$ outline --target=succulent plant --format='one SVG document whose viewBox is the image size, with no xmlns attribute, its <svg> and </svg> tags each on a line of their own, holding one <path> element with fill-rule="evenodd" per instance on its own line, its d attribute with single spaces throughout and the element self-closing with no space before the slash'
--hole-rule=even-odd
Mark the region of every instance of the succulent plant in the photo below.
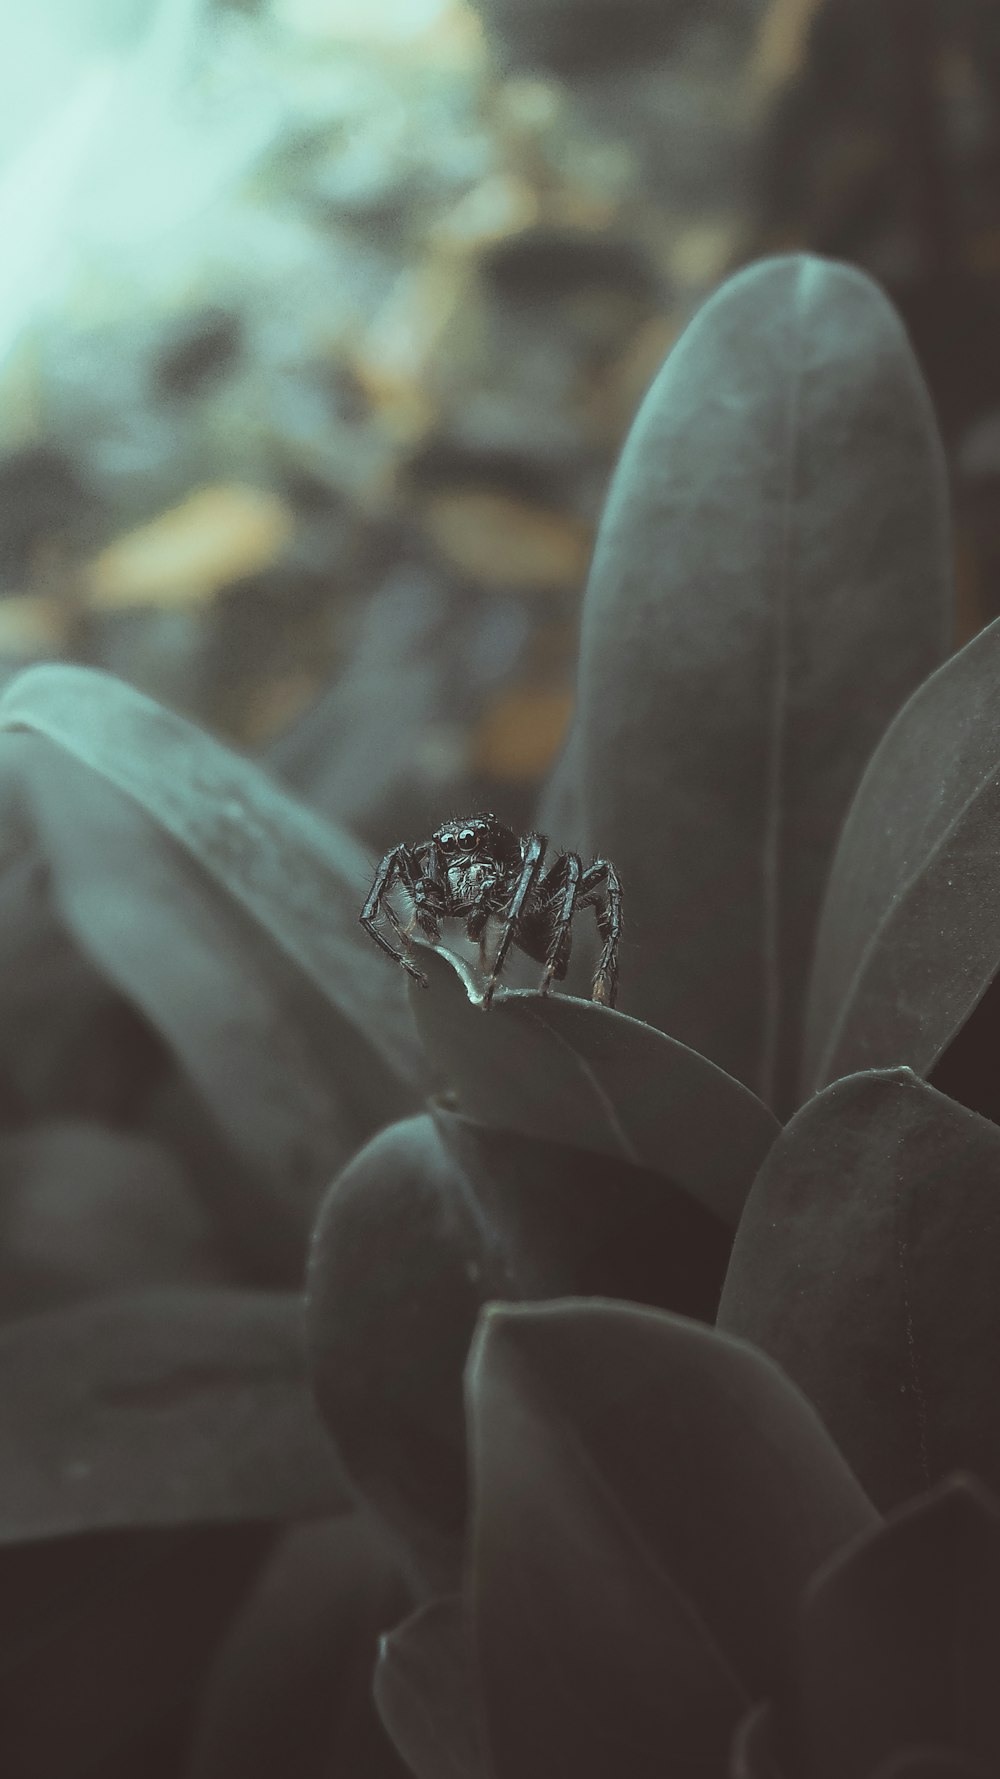
<svg viewBox="0 0 1000 1779">
<path fill-rule="evenodd" d="M 64 664 L 30 669 L 0 693 L 0 789 L 4 807 L 0 995 L 0 1569 L 15 1597 L 7 1665 L 0 1664 L 0 1757 L 15 1779 L 214 1779 L 415 1773 L 420 1778 L 914 1779 L 995 1771 L 1000 1445 L 994 1426 L 997 1090 L 1000 630 L 993 626 L 952 656 L 947 487 L 931 408 L 903 330 L 873 283 L 844 266 L 791 256 L 754 265 L 721 289 L 681 337 L 638 415 L 609 495 L 585 598 L 575 728 L 542 803 L 554 840 L 613 859 L 626 885 L 619 1012 L 569 994 L 500 989 L 488 1010 L 463 959 L 424 945 L 421 989 L 375 951 L 356 922 L 373 870 L 366 851 L 256 765 L 110 677 Z"/>
</svg>

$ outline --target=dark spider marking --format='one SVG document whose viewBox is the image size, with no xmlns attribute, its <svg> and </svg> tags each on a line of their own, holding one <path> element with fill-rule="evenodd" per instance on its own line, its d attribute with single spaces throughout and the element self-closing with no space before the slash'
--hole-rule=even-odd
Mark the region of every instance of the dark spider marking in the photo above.
<svg viewBox="0 0 1000 1779">
<path fill-rule="evenodd" d="M 617 989 L 622 893 L 618 872 L 609 861 L 599 858 L 585 869 L 577 853 L 559 853 L 545 870 L 546 837 L 534 832 L 520 838 L 490 812 L 443 824 L 426 842 L 396 845 L 382 859 L 359 919 L 374 941 L 424 987 L 427 981 L 407 954 L 407 935 L 388 897 L 398 884 L 414 906 L 411 924 L 432 944 L 440 943 L 440 921 L 454 917 L 464 920 L 469 937 L 480 944 L 480 956 L 485 968 L 485 935 L 491 917 L 502 923 L 496 954 L 484 988 L 483 1005 L 488 1008 L 512 943 L 544 966 L 540 989 L 543 994 L 566 976 L 572 944 L 572 923 L 577 912 L 593 906 L 603 947 L 593 979 L 592 999 L 614 1007 Z M 388 920 L 398 947 L 378 927 L 379 918 Z"/>
</svg>

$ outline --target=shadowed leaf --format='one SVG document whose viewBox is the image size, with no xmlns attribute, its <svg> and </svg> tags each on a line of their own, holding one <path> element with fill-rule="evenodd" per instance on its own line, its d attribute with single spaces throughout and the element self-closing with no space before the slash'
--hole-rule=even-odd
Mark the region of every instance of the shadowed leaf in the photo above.
<svg viewBox="0 0 1000 1779">
<path fill-rule="evenodd" d="M 836 1083 L 798 1112 L 768 1157 L 752 1189 L 737 1237 L 719 1311 L 719 1327 L 752 1341 L 773 1357 L 804 1390 L 879 1506 L 890 1507 L 957 1468 L 976 1470 L 993 1487 L 1000 1486 L 1000 1415 L 993 1412 L 994 1382 L 1000 1362 L 1000 1316 L 996 1288 L 1000 1259 L 1000 1130 L 903 1071 L 857 1075 Z"/>
<path fill-rule="evenodd" d="M 723 1772 L 732 1733 L 749 1699 L 770 1692 L 786 1658 L 795 1601 L 816 1566 L 853 1535 L 875 1522 L 873 1509 L 808 1403 L 766 1359 L 748 1347 L 679 1317 L 593 1300 L 488 1310 L 469 1359 L 467 1392 L 473 1486 L 472 1611 L 484 1696 L 488 1751 L 497 1779 L 549 1779 L 554 1771 L 602 1779 L 612 1767 L 638 1779 Z"/>
<path fill-rule="evenodd" d="M 0 1638 L 0 1768 L 15 1779 L 175 1779 L 210 1659 L 267 1550 L 272 1531 L 257 1525 L 96 1534 L 0 1548 L 0 1580 L 5 1606 L 5 1626 Z"/>
<path fill-rule="evenodd" d="M 421 1036 L 433 1066 L 456 1095 L 460 1110 L 480 1123 L 584 1149 L 666 1174 L 722 1222 L 735 1227 L 751 1180 L 779 1130 L 775 1117 L 745 1088 L 701 1056 L 651 1028 L 607 1008 L 566 996 L 513 991 L 498 994 L 487 1012 L 471 998 L 472 982 L 464 966 L 447 954 L 421 946 L 418 956 L 429 987 L 413 987 L 411 1000 Z"/>
<path fill-rule="evenodd" d="M 91 1529 L 291 1518 L 340 1511 L 346 1498 L 337 1465 L 311 1400 L 305 1376 L 298 1297 L 275 1293 L 175 1288 L 112 1296 L 8 1323 L 0 1334 L 0 1544 Z"/>
<path fill-rule="evenodd" d="M 944 1749 L 937 1749 L 911 1750 L 895 1756 L 879 1767 L 873 1775 L 873 1779 L 992 1779 L 991 1770 L 983 1764 Z"/>
<path fill-rule="evenodd" d="M 807 1589 L 796 1651 L 803 1768 L 812 1779 L 841 1779 L 844 1773 L 868 1774 L 900 1751 L 937 1748 L 982 1761 L 984 1772 L 1000 1770 L 1000 1727 L 996 1707 L 996 1678 L 1000 1668 L 1000 1504 L 986 1491 L 966 1479 L 955 1479 L 896 1512 L 884 1525 L 833 1558 Z"/>
<path fill-rule="evenodd" d="M 765 1701 L 753 1707 L 741 1722 L 734 1736 L 730 1754 L 729 1779 L 785 1779 L 774 1758 L 772 1743 L 772 1710 L 769 1702 Z"/>
<path fill-rule="evenodd" d="M 350 1513 L 335 1521 L 294 1527 L 285 1534 L 229 1630 L 207 1683 L 190 1763 L 184 1767 L 184 1779 L 329 1779 L 334 1774 L 355 1779 L 405 1779 L 405 1772 L 377 1718 L 370 1690 L 379 1636 L 408 1610 L 409 1600 L 382 1541 L 362 1514 Z"/>
<path fill-rule="evenodd" d="M 715 1316 L 732 1242 L 730 1229 L 663 1174 L 600 1153 L 479 1124 L 454 1112 L 443 1102 L 432 1102 L 431 1109 L 439 1135 L 459 1170 L 487 1252 L 502 1251 L 519 1296 L 528 1298 L 594 1294 L 650 1304 L 711 1322 Z"/>
<path fill-rule="evenodd" d="M 462 1404 L 462 1371 L 479 1308 L 490 1295 L 508 1296 L 516 1289 L 502 1252 L 485 1245 L 463 1183 L 428 1116 L 403 1121 L 378 1135 L 334 1181 L 320 1209 L 310 1259 L 306 1322 L 314 1387 L 325 1420 L 352 1485 L 417 1558 L 438 1591 L 457 1585 L 465 1511 L 466 1465 Z"/>
<path fill-rule="evenodd" d="M 478 1686 L 464 1606 L 458 1597 L 448 1597 L 424 1606 L 384 1638 L 375 1677 L 375 1698 L 383 1722 L 416 1779 L 490 1779 L 481 1744 L 481 1730 L 476 1709 Z"/>
<path fill-rule="evenodd" d="M 902 700 L 944 656 L 950 618 L 950 568 L 944 471 L 930 405 L 902 326 L 877 288 L 856 269 L 790 256 L 753 265 L 726 284 L 690 324 L 649 392 L 623 452 L 601 525 L 584 610 L 577 724 L 589 847 L 615 861 L 624 882 L 626 925 L 621 964 L 621 1006 L 712 1058 L 784 1114 L 795 1104 L 805 982 L 823 888 L 840 825 L 871 749 Z"/>
<path fill-rule="evenodd" d="M 898 715 L 872 759 L 847 818 L 836 853 L 821 923 L 809 999 L 805 1080 L 815 1088 L 859 1069 L 904 1064 L 927 1076 L 988 989 L 1000 964 L 1000 679 L 1000 621 L 981 632 L 921 687 Z"/>
<path fill-rule="evenodd" d="M 486 1301 L 616 1292 L 626 1297 L 713 1318 L 730 1248 L 730 1230 L 666 1176 L 605 1155 L 479 1125 L 435 1104 L 432 1116 L 402 1121 L 369 1143 L 332 1184 L 319 1216 L 310 1262 L 307 1323 L 314 1383 L 325 1418 L 353 1485 L 416 1554 L 440 1588 L 457 1577 L 466 1498 L 466 1451 L 461 1392 L 462 1373 L 479 1310 Z M 496 1010 L 473 1015 L 481 1023 L 493 1022 Z"/>
</svg>

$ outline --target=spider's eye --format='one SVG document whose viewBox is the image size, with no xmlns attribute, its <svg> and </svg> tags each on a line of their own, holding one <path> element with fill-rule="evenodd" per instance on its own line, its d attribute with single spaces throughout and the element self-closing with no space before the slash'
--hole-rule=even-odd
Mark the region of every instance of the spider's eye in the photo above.
<svg viewBox="0 0 1000 1779">
<path fill-rule="evenodd" d="M 446 851 L 454 849 L 456 842 L 456 836 L 449 831 L 439 836 L 439 844 L 442 849 Z"/>
<path fill-rule="evenodd" d="M 458 837 L 459 843 L 462 848 L 467 850 L 473 848 L 477 842 L 477 833 L 471 828 L 464 828 L 460 833 Z"/>
</svg>

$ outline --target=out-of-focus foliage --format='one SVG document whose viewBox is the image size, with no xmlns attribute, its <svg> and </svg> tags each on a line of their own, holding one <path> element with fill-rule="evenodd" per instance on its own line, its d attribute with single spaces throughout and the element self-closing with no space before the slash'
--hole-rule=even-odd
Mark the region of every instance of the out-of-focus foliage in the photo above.
<svg viewBox="0 0 1000 1779">
<path fill-rule="evenodd" d="M 575 687 L 567 673 L 578 587 L 616 439 L 693 290 L 733 249 L 732 216 L 693 227 L 688 206 L 712 160 L 689 143 L 670 209 L 661 180 L 687 53 L 709 42 L 688 7 L 669 8 L 671 60 L 568 87 L 500 72 L 463 5 L 373 6 L 366 29 L 406 30 L 376 63 L 354 7 L 279 0 L 269 6 L 123 8 L 104 63 L 75 85 L 68 55 L 22 146 L 43 200 L 10 250 L 0 543 L 9 670 L 0 699 L 0 1566 L 9 1608 L 0 1647 L 0 1767 L 14 1779 L 400 1779 L 920 1779 L 989 1779 L 1000 1758 L 995 1681 L 1000 1630 L 995 1213 L 999 665 L 994 625 L 949 658 L 953 606 L 944 457 L 913 349 L 878 286 L 845 264 L 786 253 L 732 277 L 683 333 L 646 395 L 612 481 L 587 583 Z M 500 787 L 506 813 L 560 824 L 559 840 L 611 855 L 626 882 L 620 1010 L 523 986 L 512 968 L 489 1010 L 468 958 L 424 946 L 414 988 L 357 925 L 379 850 Z M 849 7 L 737 10 L 760 106 Z M 594 149 L 580 120 L 643 92 L 629 154 Z M 69 333 L 52 322 L 69 289 L 87 296 Z M 260 749 L 257 760 L 196 726 L 193 713 Z M 574 705 L 567 747 L 546 785 L 536 786 Z M 176 187 L 149 178 L 170 150 Z M 108 154 L 126 119 L 132 156 Z M 493 5 L 491 32 L 521 16 Z"/>
<path fill-rule="evenodd" d="M 4 810 L 3 1145 L 0 1552 L 41 1617 L 14 1645 L 20 1702 L 0 1696 L 0 1755 L 30 1779 L 123 1775 L 165 1723 L 165 1779 L 272 1770 L 318 1779 L 332 1766 L 431 1779 L 609 1775 L 608 1748 L 636 1772 L 732 1779 L 877 1779 L 907 1771 L 986 1772 L 997 1751 L 990 1665 L 997 1638 L 997 1449 L 987 1405 L 996 1353 L 989 1056 L 1000 942 L 994 932 L 996 643 L 992 628 L 950 658 L 944 467 L 917 369 L 884 297 L 862 275 L 830 262 L 784 256 L 733 278 L 692 324 L 647 395 L 614 479 L 587 589 L 574 736 L 546 798 L 623 863 L 628 903 L 619 1009 L 507 986 L 487 1010 L 473 965 L 424 945 L 425 985 L 410 988 L 357 925 L 371 865 L 348 830 L 320 819 L 261 767 L 113 677 L 65 662 L 29 668 L 0 693 L 0 793 Z M 65 1686 L 82 1647 L 104 1652 L 105 1683 L 27 1765 L 41 1677 Z M 314 715 L 304 755 L 344 760 L 343 794 L 358 795 L 366 760 L 336 696 Z M 135 1638 L 136 1577 L 163 1578 L 171 1636 Z M 909 1630 L 881 1665 L 853 1659 L 875 1603 Z M 442 690 L 417 657 L 413 724 Z M 70 1632 L 57 1601 L 82 1573 Z M 61 1206 L 94 1215 L 75 1242 Z M 191 1537 L 168 1576 L 170 1530 Z"/>
</svg>

